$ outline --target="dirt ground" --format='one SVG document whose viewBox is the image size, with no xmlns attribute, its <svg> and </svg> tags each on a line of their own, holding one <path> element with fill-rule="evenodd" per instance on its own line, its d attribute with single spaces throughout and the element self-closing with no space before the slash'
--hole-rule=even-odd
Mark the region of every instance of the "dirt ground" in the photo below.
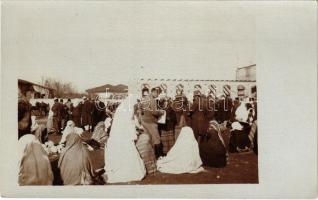
<svg viewBox="0 0 318 200">
<path fill-rule="evenodd" d="M 251 152 L 247 153 L 235 154 L 229 154 L 229 160 L 228 165 L 224 168 L 214 168 L 204 167 L 206 171 L 196 174 L 179 174 L 181 175 L 167 174 L 158 172 L 153 175 L 147 175 L 142 181 L 126 183 L 121 184 L 209 184 L 240 183 L 247 183 L 252 184 L 258 183 L 258 156 Z M 96 150 L 90 153 L 95 170 L 104 166 L 104 150 Z M 56 143 L 58 143 L 61 137 L 60 135 L 53 134 L 49 135 L 49 139 Z M 225 130 L 224 134 L 224 138 L 226 143 L 228 142 L 229 132 Z M 91 133 L 84 133 L 84 140 L 91 138 Z"/>
</svg>

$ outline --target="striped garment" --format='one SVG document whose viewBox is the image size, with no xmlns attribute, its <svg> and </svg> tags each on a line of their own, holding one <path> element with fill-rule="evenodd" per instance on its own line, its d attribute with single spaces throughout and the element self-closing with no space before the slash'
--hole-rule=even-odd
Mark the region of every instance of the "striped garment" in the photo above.
<svg viewBox="0 0 318 200">
<path fill-rule="evenodd" d="M 156 172 L 157 171 L 155 153 L 154 155 L 154 151 L 150 142 L 150 138 L 148 134 L 144 133 L 140 134 L 136 143 L 137 150 L 138 150 L 141 157 L 145 165 L 147 172 L 147 174 L 152 174 Z"/>
<path fill-rule="evenodd" d="M 230 96 L 231 92 L 231 88 L 230 85 L 224 85 L 223 88 L 223 92 L 225 96 Z"/>
<path fill-rule="evenodd" d="M 257 120 L 255 120 L 251 126 L 251 129 L 249 134 L 249 138 L 252 143 L 254 140 L 255 135 L 257 131 Z"/>
<path fill-rule="evenodd" d="M 167 154 L 170 149 L 171 149 L 175 142 L 175 135 L 173 130 L 167 131 L 162 130 L 161 133 L 161 141 L 163 145 L 163 153 L 166 154 Z"/>
</svg>

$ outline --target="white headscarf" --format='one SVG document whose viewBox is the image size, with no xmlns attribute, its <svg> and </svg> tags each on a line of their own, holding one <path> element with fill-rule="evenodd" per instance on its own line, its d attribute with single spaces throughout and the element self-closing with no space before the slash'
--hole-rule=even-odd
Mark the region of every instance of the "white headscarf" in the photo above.
<svg viewBox="0 0 318 200">
<path fill-rule="evenodd" d="M 198 144 L 194 136 L 192 128 L 186 126 L 182 128 L 179 136 L 176 142 L 172 148 L 168 153 L 166 157 L 160 158 L 157 162 L 157 167 L 160 172 L 167 173 L 177 174 L 186 173 L 195 173 L 199 172 L 203 170 L 202 166 L 201 168 L 202 162 L 199 153 L 199 149 Z"/>
<path fill-rule="evenodd" d="M 60 144 L 65 142 L 66 141 L 66 137 L 71 133 L 75 133 L 79 135 L 81 135 L 83 132 L 84 131 L 80 128 L 75 127 L 75 123 L 71 120 L 70 119 L 67 123 L 67 124 L 65 128 L 62 132 L 62 134 L 63 134 L 60 142 L 59 142 Z"/>
</svg>

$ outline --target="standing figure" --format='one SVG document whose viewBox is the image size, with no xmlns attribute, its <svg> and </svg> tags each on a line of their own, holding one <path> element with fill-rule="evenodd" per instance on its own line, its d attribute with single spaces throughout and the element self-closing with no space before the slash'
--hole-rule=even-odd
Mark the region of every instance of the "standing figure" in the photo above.
<svg viewBox="0 0 318 200">
<path fill-rule="evenodd" d="M 230 96 L 231 92 L 231 88 L 230 85 L 224 85 L 223 88 L 223 93 L 224 93 L 221 99 L 219 100 L 218 104 L 218 114 L 219 122 L 221 123 L 225 122 L 225 123 L 229 122 L 230 118 L 231 118 L 231 114 L 233 105 L 232 100 Z"/>
<path fill-rule="evenodd" d="M 208 121 L 214 120 L 216 117 L 216 110 L 217 112 L 216 103 L 216 86 L 213 84 L 212 84 L 208 86 L 208 92 L 206 100 L 207 100 L 206 105 L 207 103 L 206 109 L 207 107 L 206 113 L 206 117 Z"/>
<path fill-rule="evenodd" d="M 140 130 L 141 133 L 139 134 L 137 142 L 136 141 L 136 146 L 143 161 L 144 162 L 147 173 L 148 174 L 154 174 L 157 170 L 155 153 L 151 143 L 151 139 L 149 135 L 145 133 Z"/>
<path fill-rule="evenodd" d="M 82 107 L 82 101 L 81 103 L 80 99 L 75 99 L 72 109 L 72 120 L 75 124 L 76 127 L 82 127 L 81 119 Z"/>
<path fill-rule="evenodd" d="M 68 99 L 65 105 L 66 107 L 67 114 L 66 121 L 66 122 L 70 120 L 72 120 L 72 115 L 73 105 L 71 101 L 71 99 Z"/>
<path fill-rule="evenodd" d="M 176 123 L 175 130 L 175 139 L 176 141 L 178 137 L 182 128 L 182 127 L 191 125 L 191 121 L 189 117 L 189 105 L 188 101 L 186 97 L 183 93 L 183 88 L 185 87 L 181 84 L 178 84 L 176 87 L 176 95 L 174 101 L 173 101 L 171 106 L 174 111 L 175 111 L 177 124 Z"/>
<path fill-rule="evenodd" d="M 105 121 L 106 117 L 106 107 L 104 103 L 105 102 L 100 101 L 100 97 L 98 96 L 97 96 L 94 103 L 92 114 L 92 127 L 94 131 L 94 127 L 100 122 L 101 122 Z"/>
<path fill-rule="evenodd" d="M 65 128 L 67 120 L 67 109 L 65 104 L 64 106 L 63 99 L 60 99 L 60 104 L 59 102 L 60 109 L 59 107 L 60 111 L 60 121 L 61 125 L 60 126 L 62 131 Z"/>
<path fill-rule="evenodd" d="M 194 134 L 196 139 L 199 140 L 199 136 L 200 137 L 206 134 L 207 129 L 208 125 L 208 121 L 206 115 L 205 117 L 206 111 L 206 102 L 205 97 L 204 97 L 199 89 L 200 88 L 201 90 L 201 86 L 197 84 L 193 95 L 194 99 L 193 98 L 193 103 L 191 106 L 190 112 L 191 114 L 191 118 L 192 122 L 191 123 Z"/>
<path fill-rule="evenodd" d="M 163 155 L 166 155 L 170 149 L 171 149 L 175 142 L 175 127 L 177 123 L 176 115 L 174 110 L 172 108 L 172 100 L 166 97 L 160 99 L 159 104 L 160 109 L 164 110 L 166 115 L 164 123 L 159 123 L 159 125 L 158 126 L 162 144 L 162 151 Z"/>
<path fill-rule="evenodd" d="M 150 135 L 153 147 L 154 147 L 157 158 L 161 153 L 162 147 L 161 149 L 161 144 L 157 121 L 160 116 L 163 115 L 163 111 L 158 109 L 158 107 L 156 99 L 158 96 L 158 92 L 157 88 L 152 88 L 151 93 L 150 95 L 142 97 L 141 104 L 141 124 L 143 127 L 146 133 Z"/>
<path fill-rule="evenodd" d="M 239 97 L 236 97 L 233 102 L 233 105 L 231 114 L 230 121 L 233 122 L 235 121 L 235 113 L 237 109 L 240 105 L 241 103 L 239 99 Z"/>
<path fill-rule="evenodd" d="M 61 118 L 60 109 L 60 105 L 58 99 L 56 99 L 58 98 L 54 99 L 54 103 L 51 109 L 53 113 L 53 127 L 55 131 L 55 132 L 59 134 L 61 130 L 61 125 L 60 127 L 61 123 L 60 122 Z"/>
<path fill-rule="evenodd" d="M 92 117 L 92 104 L 88 98 L 86 97 L 84 97 L 84 102 L 82 106 L 82 110 L 81 114 L 82 120 L 82 124 L 81 124 L 85 131 L 89 131 L 91 129 Z"/>
</svg>

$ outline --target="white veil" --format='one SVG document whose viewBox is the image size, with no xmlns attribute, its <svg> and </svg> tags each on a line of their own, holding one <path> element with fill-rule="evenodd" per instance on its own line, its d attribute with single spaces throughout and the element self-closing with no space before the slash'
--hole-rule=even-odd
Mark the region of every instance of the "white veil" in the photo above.
<svg viewBox="0 0 318 200">
<path fill-rule="evenodd" d="M 105 150 L 105 169 L 107 177 L 107 182 L 111 183 L 122 182 L 137 181 L 142 179 L 146 175 L 146 170 L 142 159 L 141 159 L 134 142 L 137 138 L 135 124 L 133 116 L 134 110 L 134 105 L 137 101 L 135 96 L 130 95 L 122 102 L 116 110 L 114 117 L 113 122 L 111 129 L 110 134 Z"/>
<path fill-rule="evenodd" d="M 198 144 L 194 136 L 192 128 L 186 126 L 182 128 L 179 136 L 176 142 L 172 148 L 168 153 L 166 157 L 160 158 L 157 162 L 157 167 L 160 172 L 177 174 L 184 173 L 197 173 L 203 170 L 202 166 L 201 168 L 202 162 L 199 153 L 199 149 Z"/>
<path fill-rule="evenodd" d="M 119 106 L 116 110 L 113 120 L 112 126 L 111 128 L 109 141 L 115 140 L 128 141 L 133 141 L 137 139 L 135 124 L 133 116 L 134 112 L 134 105 L 137 101 L 137 98 L 133 95 L 129 95 Z"/>
</svg>

